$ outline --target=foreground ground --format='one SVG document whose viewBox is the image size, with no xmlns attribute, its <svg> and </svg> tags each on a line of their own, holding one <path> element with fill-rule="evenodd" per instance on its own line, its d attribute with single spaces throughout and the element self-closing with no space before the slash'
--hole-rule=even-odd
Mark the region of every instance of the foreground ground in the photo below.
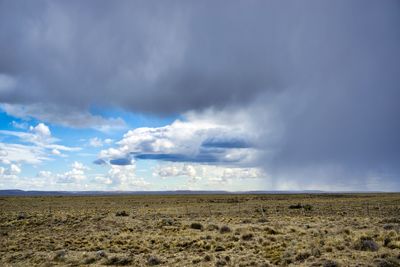
<svg viewBox="0 0 400 267">
<path fill-rule="evenodd" d="M 143 266 L 150 265 L 173 266 L 283 266 L 400 266 L 400 194 L 338 194 L 334 195 L 212 195 L 178 196 L 34 197 L 0 197 L 0 266 L 109 265 L 124 265 Z"/>
</svg>

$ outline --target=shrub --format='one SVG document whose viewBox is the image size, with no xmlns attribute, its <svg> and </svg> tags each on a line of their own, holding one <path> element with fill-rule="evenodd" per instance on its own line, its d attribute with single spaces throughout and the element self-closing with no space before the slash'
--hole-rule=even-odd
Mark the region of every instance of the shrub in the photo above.
<svg viewBox="0 0 400 267">
<path fill-rule="evenodd" d="M 299 203 L 295 205 L 291 205 L 290 204 L 289 209 L 301 209 L 302 207 L 303 206 Z"/>
<path fill-rule="evenodd" d="M 387 237 L 384 239 L 384 246 L 387 247 L 391 242 L 392 241 L 391 238 Z"/>
<path fill-rule="evenodd" d="M 21 212 L 17 215 L 17 219 L 20 220 L 22 220 L 27 218 L 27 216 L 25 212 Z"/>
<path fill-rule="evenodd" d="M 361 237 L 356 243 L 354 247 L 355 249 L 363 251 L 377 251 L 379 248 L 378 244 L 371 238 L 369 237 Z"/>
<path fill-rule="evenodd" d="M 107 260 L 108 261 L 104 264 L 109 265 L 120 265 L 118 266 L 130 265 L 132 261 L 132 260 L 126 257 L 122 257 L 114 256 Z"/>
<path fill-rule="evenodd" d="M 274 229 L 270 227 L 266 226 L 268 227 L 265 227 L 264 229 L 267 233 L 267 234 L 271 235 L 275 235 L 279 233 Z"/>
<path fill-rule="evenodd" d="M 295 260 L 298 261 L 302 261 L 300 262 L 304 261 L 312 255 L 310 253 L 306 251 L 303 251 L 301 252 L 300 253 L 296 255 Z"/>
<path fill-rule="evenodd" d="M 64 250 L 59 250 L 61 251 L 57 251 L 53 259 L 56 261 L 62 261 L 64 260 L 66 255 L 66 251 Z"/>
<path fill-rule="evenodd" d="M 95 262 L 96 262 L 96 258 L 92 257 L 88 257 L 90 258 L 86 258 L 84 261 L 84 264 L 91 264 Z"/>
<path fill-rule="evenodd" d="M 231 232 L 231 231 L 230 227 L 229 227 L 225 225 L 220 228 L 220 233 L 222 234 Z"/>
<path fill-rule="evenodd" d="M 117 213 L 116 211 L 116 216 L 122 216 L 125 217 L 130 215 L 125 211 L 118 211 Z"/>
<path fill-rule="evenodd" d="M 204 260 L 204 261 L 208 262 L 212 260 L 212 257 L 209 255 L 205 255 Z"/>
<path fill-rule="evenodd" d="M 306 211 L 310 211 L 314 208 L 309 204 L 307 204 L 303 206 L 303 209 Z"/>
<path fill-rule="evenodd" d="M 201 258 L 197 258 L 192 260 L 192 264 L 196 264 L 201 262 Z"/>
<path fill-rule="evenodd" d="M 147 265 L 154 266 L 152 265 L 157 265 L 161 264 L 161 260 L 158 257 L 154 256 L 150 256 L 148 259 L 147 263 L 149 264 Z"/>
<path fill-rule="evenodd" d="M 106 251 L 100 250 L 99 249 L 96 253 L 96 256 L 100 258 L 105 257 L 107 257 L 106 253 L 104 252 Z"/>
<path fill-rule="evenodd" d="M 394 258 L 388 258 L 386 259 L 379 259 L 375 261 L 377 267 L 399 267 L 400 265 L 400 261 L 398 259 Z"/>
<path fill-rule="evenodd" d="M 190 226 L 190 228 L 198 230 L 203 230 L 203 225 L 200 223 L 192 223 Z"/>
<path fill-rule="evenodd" d="M 247 233 L 242 235 L 242 240 L 247 241 L 249 241 L 253 239 L 253 234 L 251 233 Z"/>
<path fill-rule="evenodd" d="M 323 262 L 322 266 L 325 267 L 339 267 L 339 264 L 336 262 L 331 260 L 327 260 Z"/>
<path fill-rule="evenodd" d="M 225 248 L 219 245 L 220 246 L 216 246 L 215 249 L 216 252 L 223 251 L 225 251 Z"/>
<path fill-rule="evenodd" d="M 173 226 L 175 223 L 173 219 L 169 218 L 163 218 L 160 223 L 161 226 Z"/>
<path fill-rule="evenodd" d="M 219 260 L 217 261 L 215 266 L 217 267 L 221 266 L 225 266 L 227 263 L 223 260 Z"/>
</svg>

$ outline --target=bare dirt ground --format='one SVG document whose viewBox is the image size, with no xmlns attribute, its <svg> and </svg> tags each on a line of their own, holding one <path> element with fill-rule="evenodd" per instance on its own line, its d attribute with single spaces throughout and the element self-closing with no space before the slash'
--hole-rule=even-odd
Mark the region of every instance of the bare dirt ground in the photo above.
<svg viewBox="0 0 400 267">
<path fill-rule="evenodd" d="M 400 194 L 334 194 L 304 195 L 238 195 L 136 196 L 44 197 L 0 197 L 0 266 L 43 266 L 120 265 L 143 266 L 151 265 L 170 266 L 376 266 L 384 267 L 400 266 Z"/>
</svg>

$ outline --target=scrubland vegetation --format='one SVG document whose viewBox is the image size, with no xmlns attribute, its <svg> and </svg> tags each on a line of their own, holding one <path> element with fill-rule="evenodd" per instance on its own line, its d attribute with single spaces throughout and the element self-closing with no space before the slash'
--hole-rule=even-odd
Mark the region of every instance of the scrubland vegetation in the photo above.
<svg viewBox="0 0 400 267">
<path fill-rule="evenodd" d="M 115 265 L 136 266 L 323 266 L 327 267 L 342 266 L 378 266 L 383 267 L 400 266 L 400 194 L 315 194 L 309 195 L 239 195 L 133 196 L 53 197 L 0 197 L 0 266 L 83 266 Z"/>
</svg>

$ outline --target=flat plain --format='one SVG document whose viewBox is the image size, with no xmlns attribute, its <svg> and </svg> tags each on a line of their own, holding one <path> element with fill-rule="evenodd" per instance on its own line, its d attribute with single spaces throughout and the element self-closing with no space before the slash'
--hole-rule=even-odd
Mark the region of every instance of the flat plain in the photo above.
<svg viewBox="0 0 400 267">
<path fill-rule="evenodd" d="M 139 266 L 157 265 L 162 266 L 371 266 L 400 266 L 400 194 L 318 194 L 280 195 L 276 194 L 256 195 L 229 195 L 152 195 L 86 196 L 10 197 L 0 197 L 0 266 L 91 266 L 114 265 Z"/>
</svg>

